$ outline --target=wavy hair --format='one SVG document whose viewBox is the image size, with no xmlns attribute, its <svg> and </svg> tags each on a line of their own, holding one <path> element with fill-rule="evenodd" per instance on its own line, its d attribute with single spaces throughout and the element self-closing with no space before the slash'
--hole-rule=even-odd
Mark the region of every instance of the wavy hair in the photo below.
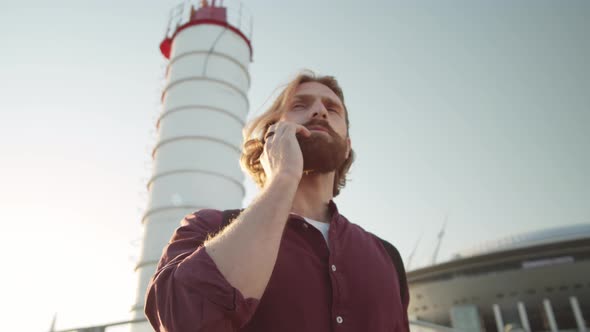
<svg viewBox="0 0 590 332">
<path fill-rule="evenodd" d="M 309 70 L 301 71 L 293 80 L 288 83 L 268 110 L 255 118 L 244 127 L 243 132 L 243 140 L 244 140 L 240 162 L 242 168 L 249 173 L 260 189 L 264 186 L 266 179 L 266 175 L 260 161 L 260 156 L 262 155 L 264 147 L 262 137 L 272 123 L 277 122 L 286 110 L 289 102 L 300 84 L 311 82 L 316 82 L 324 85 L 331 89 L 340 99 L 344 107 L 347 130 L 347 137 L 350 137 L 349 132 L 349 120 L 348 111 L 345 104 L 343 92 L 336 79 L 332 76 L 320 76 Z M 351 149 L 349 157 L 344 162 L 335 172 L 333 188 L 333 198 L 339 194 L 341 189 L 345 187 L 347 181 L 346 176 L 355 158 L 355 152 Z"/>
</svg>

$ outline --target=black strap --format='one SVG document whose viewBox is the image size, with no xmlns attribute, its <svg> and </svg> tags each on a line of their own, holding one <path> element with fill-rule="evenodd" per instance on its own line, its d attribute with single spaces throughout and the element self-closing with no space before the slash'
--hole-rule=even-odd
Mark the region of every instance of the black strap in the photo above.
<svg viewBox="0 0 590 332">
<path fill-rule="evenodd" d="M 399 283 L 400 291 L 400 295 L 402 299 L 402 303 L 407 303 L 409 294 L 408 291 L 406 275 L 405 270 L 402 259 L 400 255 L 398 250 L 389 242 L 378 237 L 382 244 L 385 249 L 389 255 L 393 263 L 397 273 Z M 220 230 L 224 228 L 237 218 L 244 209 L 233 209 L 231 210 L 226 210 L 222 211 L 222 222 L 220 226 Z"/>
<path fill-rule="evenodd" d="M 400 290 L 400 295 L 402 299 L 402 303 L 409 303 L 409 294 L 405 269 L 401 256 L 395 246 L 385 240 L 378 237 L 381 241 L 385 249 L 388 253 L 395 267 L 397 273 Z"/>
<path fill-rule="evenodd" d="M 222 222 L 220 226 L 220 230 L 224 228 L 231 223 L 231 221 L 235 220 L 244 209 L 234 209 L 232 210 L 226 210 L 222 211 Z"/>
</svg>

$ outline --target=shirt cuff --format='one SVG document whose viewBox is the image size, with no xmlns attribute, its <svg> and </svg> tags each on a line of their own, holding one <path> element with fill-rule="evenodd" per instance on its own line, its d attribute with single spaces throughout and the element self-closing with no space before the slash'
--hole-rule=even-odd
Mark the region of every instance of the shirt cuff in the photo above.
<svg viewBox="0 0 590 332">
<path fill-rule="evenodd" d="M 217 266 L 207 252 L 205 247 L 201 245 L 198 249 L 179 264 L 175 273 L 175 277 L 188 288 L 198 293 L 205 298 L 229 311 L 238 311 L 247 316 L 253 312 L 258 304 L 259 300 L 252 298 L 244 299 L 243 294 L 236 288 L 231 285 L 219 270 Z"/>
</svg>

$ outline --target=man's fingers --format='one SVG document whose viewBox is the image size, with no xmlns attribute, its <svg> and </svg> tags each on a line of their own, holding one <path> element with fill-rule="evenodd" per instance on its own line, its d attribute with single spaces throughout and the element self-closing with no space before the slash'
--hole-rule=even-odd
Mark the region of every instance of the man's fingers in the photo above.
<svg viewBox="0 0 590 332">
<path fill-rule="evenodd" d="M 296 134 L 295 135 L 299 134 L 304 137 L 311 137 L 311 131 L 305 127 L 301 125 L 289 122 L 283 121 L 279 121 L 279 122 L 271 124 L 264 135 L 264 141 L 279 137 L 282 138 L 285 134 L 290 133 L 290 135 Z"/>
<path fill-rule="evenodd" d="M 276 134 L 277 127 L 277 123 L 274 123 L 270 125 L 265 133 L 264 133 L 263 137 L 264 141 L 268 140 L 269 139 Z"/>
<path fill-rule="evenodd" d="M 296 134 L 300 134 L 305 137 L 310 137 L 312 133 L 311 132 L 310 130 L 305 127 L 301 125 L 297 125 L 296 132 Z"/>
<path fill-rule="evenodd" d="M 276 133 L 275 132 L 270 130 L 265 134 L 264 139 L 267 140 L 272 136 Z"/>
</svg>

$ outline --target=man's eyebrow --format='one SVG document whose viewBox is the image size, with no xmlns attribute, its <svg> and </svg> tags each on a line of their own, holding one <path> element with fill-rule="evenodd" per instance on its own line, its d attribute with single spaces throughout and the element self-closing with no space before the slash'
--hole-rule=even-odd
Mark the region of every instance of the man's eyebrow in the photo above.
<svg viewBox="0 0 590 332">
<path fill-rule="evenodd" d="M 339 102 L 332 98 L 328 97 L 322 97 L 322 102 L 329 106 L 333 106 L 339 108 L 341 111 L 343 108 Z M 299 95 L 295 95 L 293 99 L 296 101 L 300 100 L 306 102 L 308 102 L 314 99 L 316 97 L 313 95 L 305 94 L 301 94 Z"/>
<path fill-rule="evenodd" d="M 326 105 L 338 108 L 340 110 L 342 110 L 342 107 L 340 103 L 331 98 L 325 97 L 322 98 L 323 101 Z"/>
<path fill-rule="evenodd" d="M 313 95 L 303 94 L 299 94 L 301 95 L 295 95 L 293 98 L 294 101 L 300 101 L 298 100 L 305 101 L 309 101 L 314 99 Z"/>
</svg>

